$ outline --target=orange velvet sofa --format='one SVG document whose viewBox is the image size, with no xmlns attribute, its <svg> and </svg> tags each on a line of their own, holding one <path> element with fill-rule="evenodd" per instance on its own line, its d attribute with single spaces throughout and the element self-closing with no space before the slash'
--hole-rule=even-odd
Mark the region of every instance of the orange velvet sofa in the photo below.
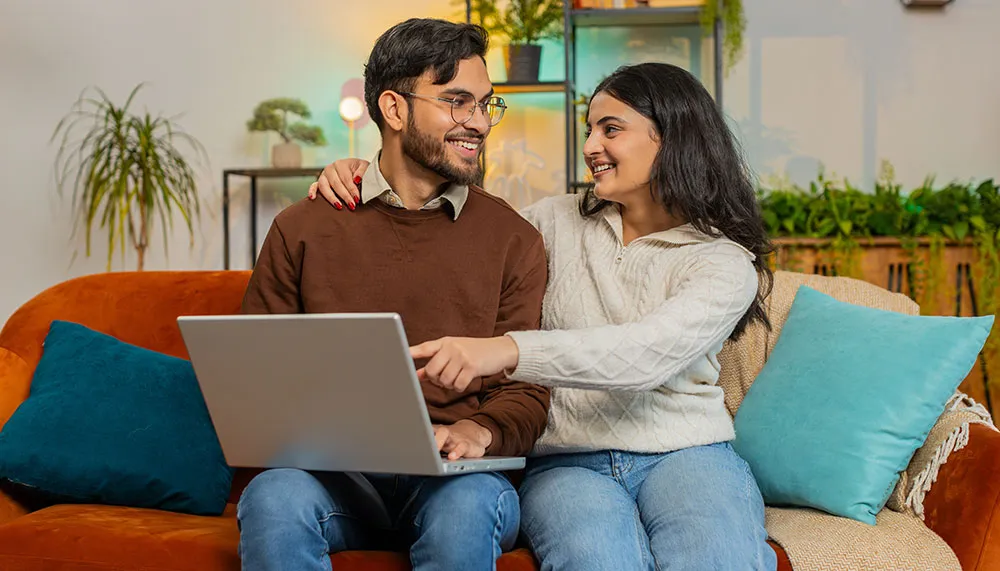
<svg viewBox="0 0 1000 571">
<path fill-rule="evenodd" d="M 238 570 L 240 566 L 237 551 L 238 533 L 234 509 L 240 493 L 256 472 L 241 469 L 234 478 L 228 507 L 222 517 L 202 517 L 155 510 L 95 505 L 30 505 L 0 491 L 0 571 L 189 571 Z M 188 358 L 175 318 L 187 314 L 237 314 L 250 272 L 230 271 L 225 272 L 157 272 L 100 274 L 71 280 L 44 291 L 18 310 L 0 331 L 0 430 L 28 394 L 33 372 L 42 352 L 42 342 L 53 319 L 77 322 L 130 343 L 183 358 Z M 954 549 L 965 570 L 1000 571 L 1000 507 L 1000 434 L 974 424 L 969 446 L 954 454 L 943 467 L 925 503 L 927 524 Z M 346 552 L 331 557 L 334 571 L 403 571 L 410 568 L 405 554 L 378 552 Z M 497 565 L 500 571 L 534 571 L 538 567 L 531 553 L 522 548 L 503 556 Z M 792 569 L 783 549 L 771 543 L 778 555 L 780 571 Z"/>
</svg>

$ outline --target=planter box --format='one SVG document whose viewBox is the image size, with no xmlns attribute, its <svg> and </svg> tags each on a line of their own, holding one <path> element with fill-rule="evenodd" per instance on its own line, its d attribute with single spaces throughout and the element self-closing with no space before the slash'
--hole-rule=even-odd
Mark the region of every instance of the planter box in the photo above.
<svg viewBox="0 0 1000 571">
<path fill-rule="evenodd" d="M 926 315 L 971 316 L 982 314 L 978 303 L 986 292 L 977 292 L 979 254 L 972 244 L 948 243 L 933 253 L 930 239 L 919 239 L 907 247 L 897 238 L 880 237 L 860 240 L 857 250 L 847 251 L 832 249 L 830 240 L 801 238 L 775 238 L 776 253 L 773 266 L 778 269 L 814 274 L 847 276 L 863 280 L 895 292 L 907 294 L 921 305 L 921 313 Z M 1000 379 L 1000 354 L 997 350 L 998 334 L 994 332 L 978 362 L 959 389 L 992 409 L 990 379 Z"/>
</svg>

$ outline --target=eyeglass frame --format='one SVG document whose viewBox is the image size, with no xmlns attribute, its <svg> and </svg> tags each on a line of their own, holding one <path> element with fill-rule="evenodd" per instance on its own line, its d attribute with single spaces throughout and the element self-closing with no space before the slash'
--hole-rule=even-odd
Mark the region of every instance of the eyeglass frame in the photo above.
<svg viewBox="0 0 1000 571">
<path fill-rule="evenodd" d="M 488 122 L 490 127 L 496 126 L 502 119 L 507 109 L 506 102 L 503 98 L 496 95 L 490 96 L 490 98 L 482 102 L 476 101 L 473 95 L 466 93 L 459 94 L 455 97 L 466 95 L 473 98 L 474 106 L 468 116 L 464 121 L 460 121 L 454 116 L 458 100 L 454 98 L 448 98 L 410 92 L 399 92 L 400 95 L 416 97 L 431 100 L 436 100 L 449 103 L 451 108 L 451 116 L 455 124 L 464 125 L 470 121 L 475 114 L 475 108 L 479 108 Z M 499 100 L 499 104 L 495 103 L 493 104 L 501 109 L 500 115 L 497 119 L 495 123 L 489 120 L 489 114 L 486 107 L 492 101 Z"/>
</svg>

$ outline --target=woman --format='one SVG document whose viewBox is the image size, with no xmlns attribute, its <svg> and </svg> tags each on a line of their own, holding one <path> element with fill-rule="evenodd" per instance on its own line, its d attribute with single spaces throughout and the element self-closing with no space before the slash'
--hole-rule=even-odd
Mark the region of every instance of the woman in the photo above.
<svg viewBox="0 0 1000 571">
<path fill-rule="evenodd" d="M 725 340 L 736 337 L 753 321 L 769 325 L 762 304 L 773 279 L 764 259 L 770 249 L 747 168 L 716 104 L 695 77 L 675 66 L 649 63 L 620 68 L 597 87 L 590 101 L 584 157 L 596 183 L 583 197 L 569 195 L 546 198 L 522 211 L 544 237 L 551 271 L 541 320 L 545 331 L 513 332 L 495 339 L 447 338 L 412 347 L 413 358 L 430 358 L 419 376 L 445 388 L 462 389 L 476 377 L 507 371 L 509 378 L 553 387 L 548 427 L 534 448 L 521 489 L 522 529 L 544 569 L 707 569 L 775 569 L 777 557 L 766 542 L 763 500 L 747 465 L 729 446 L 735 434 L 718 384 L 718 354 Z M 322 180 L 309 189 L 312 198 L 320 187 L 327 200 L 351 199 L 353 161 L 341 161 L 326 171 L 339 180 Z"/>
</svg>

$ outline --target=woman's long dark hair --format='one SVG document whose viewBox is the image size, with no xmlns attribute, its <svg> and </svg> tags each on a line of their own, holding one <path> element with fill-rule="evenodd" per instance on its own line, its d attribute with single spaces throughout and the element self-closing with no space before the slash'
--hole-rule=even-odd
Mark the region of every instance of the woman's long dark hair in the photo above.
<svg viewBox="0 0 1000 571">
<path fill-rule="evenodd" d="M 749 324 L 756 321 L 771 328 L 763 304 L 773 285 L 773 273 L 768 264 L 772 246 L 765 229 L 750 172 L 736 141 L 716 103 L 700 82 L 687 71 L 672 65 L 657 63 L 645 63 L 619 68 L 595 88 L 594 95 L 604 92 L 627 105 L 653 122 L 656 128 L 660 146 L 652 166 L 650 188 L 653 198 L 675 216 L 707 235 L 716 236 L 722 235 L 744 247 L 755 255 L 754 265 L 757 271 L 759 284 L 757 296 L 734 330 L 730 338 L 737 339 Z M 587 216 L 597 213 L 610 203 L 595 197 L 591 188 L 581 203 L 581 212 Z"/>
</svg>

